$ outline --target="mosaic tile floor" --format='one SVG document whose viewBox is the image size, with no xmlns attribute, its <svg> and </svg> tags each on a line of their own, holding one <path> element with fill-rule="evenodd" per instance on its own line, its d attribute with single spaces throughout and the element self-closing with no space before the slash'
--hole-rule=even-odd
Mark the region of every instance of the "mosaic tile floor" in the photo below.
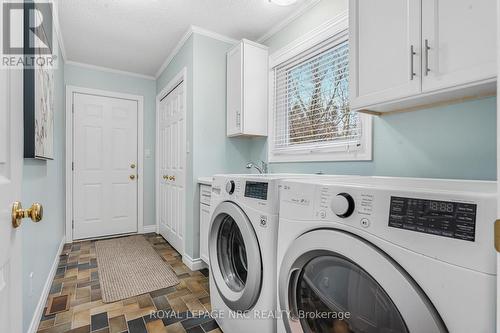
<svg viewBox="0 0 500 333">
<path fill-rule="evenodd" d="M 176 286 L 159 290 L 120 301 L 106 304 L 102 302 L 94 241 L 88 241 L 66 244 L 60 257 L 60 262 L 50 292 L 38 330 L 39 333 L 87 333 L 91 332 L 106 333 L 179 333 L 183 332 L 194 333 L 222 333 L 215 321 L 203 312 L 211 311 L 209 293 L 208 270 L 192 271 L 182 263 L 181 257 L 161 236 L 154 234 L 144 235 L 157 251 L 172 267 L 181 282 Z"/>
</svg>

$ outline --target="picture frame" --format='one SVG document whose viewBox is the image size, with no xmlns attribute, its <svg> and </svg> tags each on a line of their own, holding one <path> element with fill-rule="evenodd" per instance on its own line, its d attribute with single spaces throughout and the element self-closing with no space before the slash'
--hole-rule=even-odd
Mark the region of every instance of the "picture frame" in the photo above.
<svg viewBox="0 0 500 333">
<path fill-rule="evenodd" d="M 54 160 L 54 154 L 54 71 L 52 66 L 25 66 L 23 71 L 24 83 L 24 157 L 45 160 Z M 45 30 L 45 26 L 42 24 L 37 27 L 36 35 L 41 36 L 44 43 L 50 46 L 52 54 L 52 43 L 47 42 L 52 39 L 52 30 L 48 34 Z M 44 56 L 37 48 L 33 51 L 26 49 L 25 55 L 32 55 L 36 58 Z M 29 38 L 33 38 L 30 34 L 29 28 L 24 31 L 25 46 L 28 42 Z M 34 19 L 27 16 L 27 10 L 25 10 L 25 19 Z M 29 8 L 25 4 L 25 9 Z"/>
</svg>

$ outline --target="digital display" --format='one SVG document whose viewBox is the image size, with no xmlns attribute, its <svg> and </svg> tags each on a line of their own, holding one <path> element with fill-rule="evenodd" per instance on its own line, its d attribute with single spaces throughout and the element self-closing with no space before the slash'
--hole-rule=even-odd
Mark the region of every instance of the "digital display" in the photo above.
<svg viewBox="0 0 500 333">
<path fill-rule="evenodd" d="M 476 213 L 477 205 L 469 203 L 429 200 L 399 197 L 391 197 L 389 221 L 389 226 L 396 228 L 442 236 L 470 241 L 475 241 L 475 233 Z"/>
<path fill-rule="evenodd" d="M 253 198 L 263 200 L 267 200 L 268 188 L 268 183 L 264 182 L 256 182 L 248 181 L 246 182 L 245 191 L 245 197 Z"/>
</svg>

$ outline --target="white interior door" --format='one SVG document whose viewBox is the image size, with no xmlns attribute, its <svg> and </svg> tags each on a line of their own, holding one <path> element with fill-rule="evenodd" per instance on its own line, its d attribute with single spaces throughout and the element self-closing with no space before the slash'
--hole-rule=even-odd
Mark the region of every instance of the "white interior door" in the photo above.
<svg viewBox="0 0 500 333">
<path fill-rule="evenodd" d="M 138 228 L 138 188 L 137 183 L 138 139 L 138 101 L 79 93 L 73 93 L 74 128 L 73 133 L 73 153 L 74 157 L 73 174 L 73 218 L 74 222 L 73 239 L 79 239 L 137 232 Z"/>
<path fill-rule="evenodd" d="M 159 210 L 160 232 L 165 238 L 180 254 L 184 254 L 185 215 L 185 182 L 186 152 L 185 95 L 185 84 L 182 82 L 159 101 L 158 120 L 159 179 L 157 180 L 159 188 Z"/>
<path fill-rule="evenodd" d="M 22 70 L 0 69 L 0 76 L 0 332 L 22 333 L 22 276 L 21 265 L 23 256 L 21 244 L 22 226 L 14 230 L 11 221 L 11 211 L 13 202 L 21 199 L 22 163 L 22 150 L 23 144 L 22 137 L 23 91 Z"/>
<path fill-rule="evenodd" d="M 498 219 L 495 223 L 495 243 L 497 251 L 497 299 L 496 309 L 497 319 L 496 323 L 497 325 L 497 332 L 500 328 L 500 222 Z M 497 98 L 497 142 L 497 182 L 500 181 L 500 100 Z M 497 63 L 500 64 L 500 53 L 499 49 L 500 41 L 500 25 L 497 23 L 497 53 Z M 497 218 L 500 219 L 500 189 L 497 184 L 497 189 L 498 193 L 497 198 Z M 500 0 L 497 0 L 497 21 L 500 20 Z M 500 85 L 497 84 L 497 96 L 500 94 Z M 497 67 L 497 78 L 500 73 L 500 68 Z"/>
</svg>

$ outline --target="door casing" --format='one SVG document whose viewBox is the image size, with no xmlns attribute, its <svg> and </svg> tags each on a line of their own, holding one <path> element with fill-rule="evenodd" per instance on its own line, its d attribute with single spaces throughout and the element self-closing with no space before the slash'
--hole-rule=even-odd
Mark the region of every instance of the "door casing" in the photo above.
<svg viewBox="0 0 500 333">
<path fill-rule="evenodd" d="M 156 139 L 155 152 L 155 156 L 160 156 L 159 127 L 159 120 L 160 102 L 165 97 L 179 85 L 181 82 L 184 86 L 183 102 L 185 115 L 184 126 L 183 130 L 185 137 L 185 150 L 180 154 L 184 160 L 185 172 L 184 183 L 184 187 L 187 191 L 186 187 L 189 167 L 187 163 L 187 156 L 189 149 L 189 142 L 187 139 L 187 120 L 188 122 L 187 113 L 187 69 L 185 66 L 173 79 L 169 81 L 156 97 L 156 126 L 155 135 Z M 160 163 L 158 158 L 155 159 L 155 178 L 156 214 L 156 232 L 159 233 L 160 223 L 160 208 L 161 210 L 160 201 L 159 184 L 161 176 L 160 175 Z M 186 247 L 186 218 L 187 208 L 183 215 L 185 220 L 180 222 L 184 229 L 184 235 L 182 242 L 181 256 L 184 258 L 186 255 L 185 251 Z M 187 201 L 185 196 L 184 200 Z"/>
<path fill-rule="evenodd" d="M 143 176 L 144 164 L 144 139 L 143 135 L 144 119 L 144 105 L 143 96 L 127 94 L 97 89 L 93 89 L 75 86 L 66 86 L 66 146 L 65 150 L 66 154 L 66 164 L 65 168 L 66 174 L 66 242 L 73 242 L 73 172 L 72 168 L 73 158 L 73 123 L 74 119 L 73 114 L 73 95 L 77 93 L 94 95 L 113 98 L 126 99 L 137 101 L 138 109 L 138 117 L 137 130 L 138 136 L 137 183 L 138 189 L 137 204 L 138 224 L 137 233 L 144 233 L 143 196 L 143 188 L 144 180 Z"/>
</svg>

